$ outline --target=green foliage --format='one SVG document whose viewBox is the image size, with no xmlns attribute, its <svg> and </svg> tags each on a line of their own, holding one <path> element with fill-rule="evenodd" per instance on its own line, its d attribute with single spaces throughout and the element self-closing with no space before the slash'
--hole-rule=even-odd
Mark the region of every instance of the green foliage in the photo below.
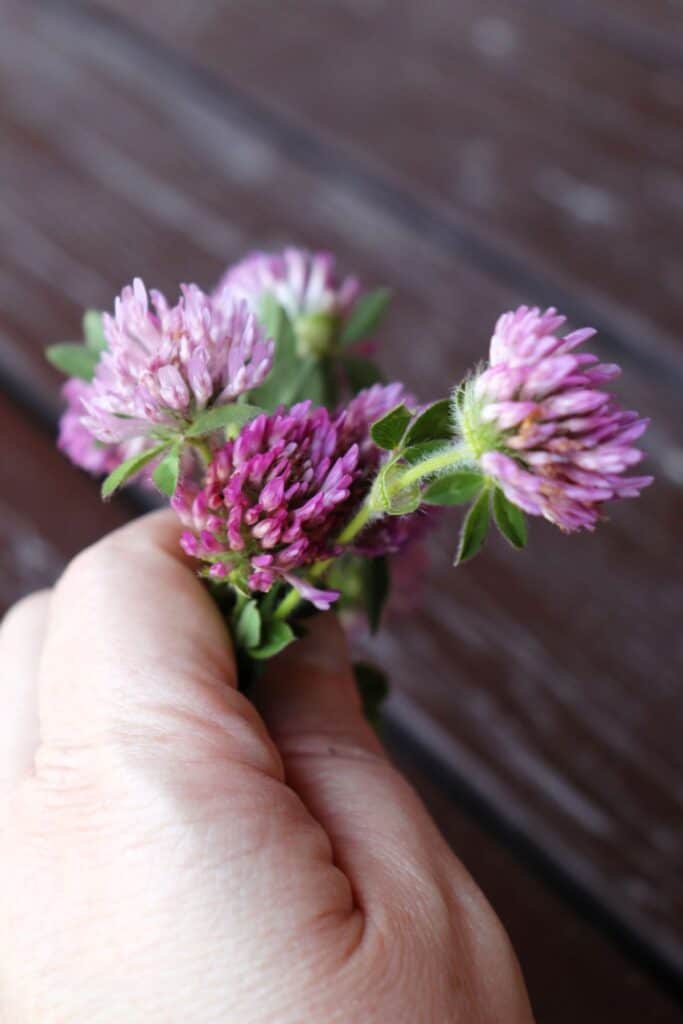
<svg viewBox="0 0 683 1024">
<path fill-rule="evenodd" d="M 423 499 L 426 503 L 434 505 L 449 506 L 467 502 L 477 495 L 484 485 L 484 479 L 480 473 L 468 470 L 460 470 L 440 477 L 429 484 L 424 493 Z"/>
<path fill-rule="evenodd" d="M 467 513 L 461 531 L 458 548 L 454 564 L 459 565 L 475 556 L 481 548 L 487 536 L 489 519 L 489 494 L 488 489 L 484 489 Z"/>
<path fill-rule="evenodd" d="M 514 548 L 521 549 L 525 547 L 527 540 L 526 520 L 522 510 L 508 500 L 500 488 L 496 488 L 493 494 L 493 511 L 496 524 L 500 532 Z"/>
<path fill-rule="evenodd" d="M 279 404 L 289 405 L 296 400 L 301 377 L 301 360 L 297 352 L 295 334 L 290 320 L 286 313 L 271 296 L 265 296 L 262 308 L 262 318 L 270 335 L 275 341 L 275 353 L 273 366 L 265 381 L 249 394 L 252 403 L 271 413 Z"/>
<path fill-rule="evenodd" d="M 276 655 L 295 640 L 296 636 L 290 625 L 283 621 L 272 619 L 262 624 L 262 636 L 260 646 L 248 650 L 250 657 L 259 660 L 265 660 Z"/>
<path fill-rule="evenodd" d="M 262 630 L 262 623 L 261 616 L 257 602 L 252 599 L 245 603 L 238 614 L 234 626 L 234 633 L 237 646 L 246 649 L 251 652 L 251 648 L 256 648 L 261 644 Z"/>
<path fill-rule="evenodd" d="M 99 356 L 106 348 L 106 341 L 103 328 L 102 315 L 99 311 L 90 309 L 86 311 L 83 317 L 83 334 L 86 347 L 97 354 Z"/>
<path fill-rule="evenodd" d="M 186 436 L 192 438 L 204 436 L 216 430 L 230 426 L 240 427 L 263 412 L 263 409 L 255 405 L 239 403 L 234 403 L 215 407 L 204 411 L 197 417 L 186 432 Z"/>
<path fill-rule="evenodd" d="M 46 351 L 47 358 L 55 367 L 68 376 L 82 379 L 86 381 L 92 380 L 99 358 L 99 354 L 85 345 L 74 343 L 60 343 L 48 347 Z"/>
<path fill-rule="evenodd" d="M 175 444 L 166 454 L 158 464 L 154 470 L 153 475 L 153 480 L 155 484 L 162 493 L 168 497 L 172 497 L 175 492 L 178 483 L 181 453 L 179 444 Z"/>
<path fill-rule="evenodd" d="M 403 468 L 394 462 L 387 464 L 378 475 L 373 491 L 376 500 L 379 499 L 379 509 L 391 515 L 403 515 L 410 514 L 418 508 L 421 502 L 421 492 L 419 483 L 415 481 L 407 486 L 401 486 L 400 482 L 403 475 Z"/>
<path fill-rule="evenodd" d="M 450 399 L 444 399 L 434 403 L 417 416 L 407 433 L 405 439 L 406 446 L 410 446 L 425 442 L 441 440 L 445 441 L 450 440 L 453 431 L 451 416 Z"/>
<path fill-rule="evenodd" d="M 368 293 L 360 298 L 354 306 L 341 335 L 340 341 L 342 346 L 347 346 L 370 336 L 374 333 L 385 313 L 391 298 L 391 293 L 388 289 L 382 288 Z"/>
<path fill-rule="evenodd" d="M 399 445 L 411 420 L 411 413 L 404 404 L 400 404 L 389 411 L 371 426 L 371 435 L 373 440 L 381 449 L 392 450 Z"/>
<path fill-rule="evenodd" d="M 429 457 L 443 450 L 445 445 L 443 440 L 433 440 L 420 442 L 404 449 L 400 456 L 411 465 L 417 464 L 423 461 Z"/>
<path fill-rule="evenodd" d="M 267 293 L 262 296 L 259 313 L 259 318 L 270 339 L 274 339 L 276 343 L 279 339 L 281 331 L 283 327 L 283 319 L 286 315 L 284 311 L 272 294 Z"/>
<path fill-rule="evenodd" d="M 123 462 L 111 472 L 103 482 L 101 492 L 104 499 L 109 498 L 114 492 L 148 463 L 169 447 L 165 442 L 132 457 Z"/>
</svg>

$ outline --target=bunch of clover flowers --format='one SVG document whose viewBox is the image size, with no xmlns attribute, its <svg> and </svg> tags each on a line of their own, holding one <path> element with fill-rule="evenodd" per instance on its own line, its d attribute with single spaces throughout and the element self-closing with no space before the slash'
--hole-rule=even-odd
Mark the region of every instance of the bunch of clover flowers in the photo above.
<svg viewBox="0 0 683 1024">
<path fill-rule="evenodd" d="M 110 470 L 102 490 L 105 497 L 155 461 L 154 484 L 169 497 L 177 485 L 183 456 L 189 445 L 208 459 L 211 450 L 204 438 L 226 425 L 244 423 L 251 411 L 236 402 L 262 383 L 273 367 L 274 341 L 244 301 L 220 305 L 194 285 L 184 285 L 174 306 L 158 291 L 149 292 L 138 278 L 115 299 L 114 315 L 87 313 L 84 319 L 85 344 L 60 344 L 48 350 L 50 361 L 71 375 L 63 390 L 68 406 L 60 425 L 59 445 L 76 463 L 91 472 Z"/>
<path fill-rule="evenodd" d="M 107 473 L 103 495 L 149 471 L 155 487 L 169 497 L 184 526 L 182 544 L 218 593 L 238 648 L 254 660 L 269 657 L 295 638 L 301 612 L 361 601 L 372 628 L 377 628 L 389 589 L 388 557 L 403 551 L 430 527 L 433 507 L 469 504 L 457 543 L 456 564 L 470 559 L 483 545 L 491 518 L 508 541 L 518 549 L 526 543 L 525 515 L 541 516 L 567 532 L 595 527 L 610 500 L 636 496 L 652 478 L 625 475 L 643 456 L 636 444 L 648 421 L 621 409 L 604 387 L 620 370 L 576 350 L 594 333 L 588 329 L 563 334 L 564 319 L 554 311 L 523 307 L 499 317 L 487 360 L 445 398 L 421 407 L 402 385 L 377 383 L 378 369 L 365 350 L 386 307 L 387 291 L 361 292 L 355 279 L 338 277 L 331 256 L 288 249 L 283 254 L 257 254 L 230 268 L 212 294 L 188 284 L 174 305 L 136 280 L 121 292 L 112 315 L 85 314 L 85 344 L 53 346 L 49 357 L 72 376 L 64 388 L 68 406 L 61 424 L 60 445 L 75 462 L 92 473 Z"/>
</svg>

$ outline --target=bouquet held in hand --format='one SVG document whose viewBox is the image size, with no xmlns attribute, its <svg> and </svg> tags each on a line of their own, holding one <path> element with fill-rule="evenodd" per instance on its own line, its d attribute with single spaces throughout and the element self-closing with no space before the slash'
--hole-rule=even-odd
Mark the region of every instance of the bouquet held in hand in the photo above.
<svg viewBox="0 0 683 1024">
<path fill-rule="evenodd" d="M 59 443 L 65 453 L 88 472 L 104 475 L 103 497 L 135 479 L 167 496 L 183 524 L 182 545 L 215 595 L 233 635 L 245 686 L 258 665 L 297 639 L 311 614 L 331 607 L 365 615 L 375 631 L 390 589 L 390 559 L 421 540 L 440 515 L 454 515 L 455 565 L 472 558 L 484 544 L 491 522 L 516 549 L 526 544 L 526 516 L 541 516 L 567 533 L 596 527 L 609 500 L 636 496 L 652 477 L 627 474 L 643 457 L 636 444 L 649 421 L 621 408 L 605 388 L 620 370 L 581 349 L 594 330 L 567 331 L 557 310 L 522 307 L 501 315 L 494 327 L 487 360 L 434 401 L 426 402 L 401 382 L 386 382 L 369 353 L 389 300 L 387 290 L 364 291 L 355 278 L 338 276 L 331 255 L 290 249 L 278 254 L 252 254 L 228 270 L 212 293 L 184 284 L 174 304 L 136 279 L 115 300 L 113 313 L 86 312 L 83 344 L 55 344 L 47 354 L 68 376 Z M 359 683 L 370 701 L 383 691 L 377 670 L 359 665 Z M 465 505 L 465 512 L 437 513 L 437 509 Z"/>
</svg>

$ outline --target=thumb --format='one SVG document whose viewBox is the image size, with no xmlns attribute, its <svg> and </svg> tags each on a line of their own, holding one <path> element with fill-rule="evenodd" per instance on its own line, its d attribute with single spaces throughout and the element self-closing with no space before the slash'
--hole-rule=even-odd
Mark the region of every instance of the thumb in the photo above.
<svg viewBox="0 0 683 1024">
<path fill-rule="evenodd" d="M 277 753 L 256 710 L 236 689 L 236 670 L 230 638 L 216 606 L 188 564 L 179 547 L 180 527 L 173 513 L 167 510 L 140 518 L 84 551 L 71 563 L 56 586 L 51 602 L 39 679 L 40 732 L 42 745 L 52 748 L 86 748 L 103 743 L 154 744 L 156 757 L 208 763 L 213 759 L 231 757 L 280 777 L 282 770 Z"/>
</svg>

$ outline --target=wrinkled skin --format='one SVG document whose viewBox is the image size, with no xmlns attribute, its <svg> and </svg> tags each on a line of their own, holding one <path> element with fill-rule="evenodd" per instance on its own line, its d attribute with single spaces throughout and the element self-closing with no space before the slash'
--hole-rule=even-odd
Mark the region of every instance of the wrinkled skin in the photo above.
<svg viewBox="0 0 683 1024">
<path fill-rule="evenodd" d="M 272 662 L 252 705 L 237 691 L 231 647 L 217 612 L 178 550 L 178 529 L 170 513 L 156 513 L 115 533 L 74 559 L 53 591 L 36 594 L 11 610 L 0 632 L 2 714 L 0 718 L 0 1020 L 5 1024 L 99 1024 L 105 1022 L 284 1024 L 446 1024 L 450 1022 L 522 1024 L 532 1021 L 525 990 L 509 941 L 487 902 L 440 836 L 417 796 L 390 764 L 361 714 L 342 638 L 333 617 L 320 618 L 310 637 Z"/>
</svg>

